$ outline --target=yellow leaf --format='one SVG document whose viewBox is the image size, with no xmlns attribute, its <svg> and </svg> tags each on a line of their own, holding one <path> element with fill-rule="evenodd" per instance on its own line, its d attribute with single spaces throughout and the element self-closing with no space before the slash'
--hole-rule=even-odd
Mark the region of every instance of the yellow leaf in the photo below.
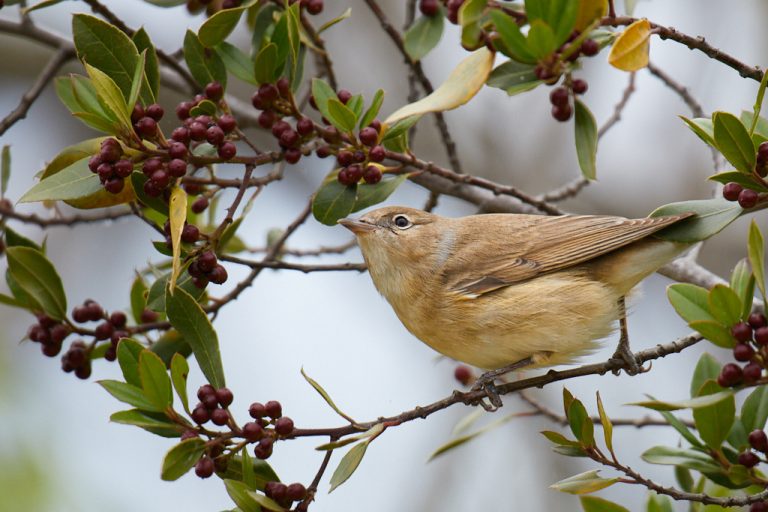
<svg viewBox="0 0 768 512">
<path fill-rule="evenodd" d="M 608 59 L 609 63 L 613 66 L 621 70 L 632 72 L 643 68 L 648 65 L 649 57 L 649 40 L 651 32 L 650 22 L 646 19 L 641 19 L 631 24 L 621 33 L 612 46 Z"/>
<path fill-rule="evenodd" d="M 581 0 L 579 4 L 579 8 L 574 29 L 580 32 L 587 28 L 593 21 L 606 15 L 608 11 L 608 0 Z"/>
<path fill-rule="evenodd" d="M 169 215 L 171 235 L 173 250 L 173 260 L 172 273 L 169 282 L 169 288 L 172 294 L 177 280 L 180 273 L 180 268 L 181 234 L 186 220 L 187 208 L 187 194 L 180 186 L 174 186 L 171 192 L 169 204 Z"/>
<path fill-rule="evenodd" d="M 136 196 L 130 179 L 125 179 L 123 190 L 117 194 L 113 194 L 103 189 L 89 196 L 76 199 L 63 200 L 65 203 L 75 208 L 82 209 L 93 209 L 109 207 L 129 203 L 135 200 Z"/>
<path fill-rule="evenodd" d="M 473 52 L 454 69 L 446 80 L 434 92 L 418 101 L 404 106 L 393 113 L 385 120 L 385 124 L 391 125 L 398 121 L 411 116 L 454 109 L 468 102 L 482 87 L 490 74 L 494 60 L 494 54 L 484 47 Z"/>
</svg>

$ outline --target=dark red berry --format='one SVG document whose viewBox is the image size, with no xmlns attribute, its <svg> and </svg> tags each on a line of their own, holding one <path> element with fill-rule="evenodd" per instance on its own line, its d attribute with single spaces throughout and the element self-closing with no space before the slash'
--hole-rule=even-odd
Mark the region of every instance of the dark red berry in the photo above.
<svg viewBox="0 0 768 512">
<path fill-rule="evenodd" d="M 768 345 L 768 327 L 760 327 L 755 330 L 754 336 L 755 342 L 759 345 Z"/>
<path fill-rule="evenodd" d="M 237 152 L 237 149 L 234 143 L 227 141 L 222 144 L 217 148 L 217 152 L 220 158 L 225 160 L 229 160 L 235 157 Z"/>
<path fill-rule="evenodd" d="M 136 131 L 138 134 L 144 138 L 151 138 L 155 136 L 157 129 L 157 123 L 152 117 L 145 116 L 138 121 L 135 125 Z"/>
<path fill-rule="evenodd" d="M 380 162 L 384 160 L 385 156 L 385 150 L 383 146 L 378 145 L 371 148 L 368 155 L 369 160 L 375 162 Z"/>
<path fill-rule="evenodd" d="M 755 353 L 754 349 L 747 343 L 739 343 L 734 347 L 733 352 L 734 358 L 738 361 L 745 362 L 751 360 Z"/>
<path fill-rule="evenodd" d="M 143 323 L 152 323 L 158 320 L 158 314 L 154 311 L 150 309 L 145 308 L 142 312 L 139 320 Z"/>
<path fill-rule="evenodd" d="M 294 129 L 290 128 L 285 130 L 280 134 L 279 141 L 279 145 L 284 148 L 296 147 L 300 141 L 300 135 Z"/>
<path fill-rule="evenodd" d="M 132 123 L 136 123 L 139 119 L 145 116 L 145 111 L 142 105 L 138 103 L 136 103 L 133 108 L 131 114 L 131 121 Z"/>
<path fill-rule="evenodd" d="M 127 320 L 126 314 L 121 311 L 116 311 L 111 314 L 109 318 L 109 322 L 116 328 L 120 328 L 125 327 Z"/>
<path fill-rule="evenodd" d="M 754 362 L 749 362 L 743 369 L 743 376 L 745 384 L 752 384 L 758 381 L 762 376 L 762 367 L 758 363 Z"/>
<path fill-rule="evenodd" d="M 306 5 L 306 9 L 308 13 L 312 15 L 316 15 L 322 12 L 324 4 L 323 0 L 308 0 Z"/>
<path fill-rule="evenodd" d="M 90 363 L 86 362 L 83 366 L 77 367 L 74 372 L 77 378 L 84 380 L 88 379 L 90 377 L 92 370 Z"/>
<path fill-rule="evenodd" d="M 436 15 L 439 11 L 439 4 L 438 0 L 421 0 L 419 4 L 419 9 L 423 15 L 431 17 Z"/>
<path fill-rule="evenodd" d="M 104 314 L 102 309 L 100 305 L 94 301 L 89 300 L 84 303 L 88 316 L 89 320 L 93 321 L 97 321 L 103 318 Z"/>
<path fill-rule="evenodd" d="M 273 419 L 279 419 L 282 415 L 282 407 L 280 402 L 272 400 L 265 403 L 264 405 L 267 415 Z"/>
<path fill-rule="evenodd" d="M 366 159 L 366 155 L 364 151 L 360 150 L 357 150 L 353 152 L 353 161 L 357 163 L 361 163 L 365 161 Z"/>
<path fill-rule="evenodd" d="M 94 333 L 97 340 L 105 340 L 110 338 L 114 331 L 113 325 L 107 321 L 106 321 L 96 326 Z"/>
<path fill-rule="evenodd" d="M 743 189 L 743 187 L 737 183 L 731 182 L 724 185 L 722 193 L 724 198 L 729 201 L 734 201 L 738 200 L 739 196 Z"/>
<path fill-rule="evenodd" d="M 758 162 L 763 164 L 768 163 L 768 141 L 763 141 L 758 147 L 757 153 L 756 157 Z"/>
<path fill-rule="evenodd" d="M 581 45 L 581 51 L 585 56 L 590 57 L 595 55 L 599 52 L 600 48 L 598 43 L 593 39 L 585 39 Z"/>
<path fill-rule="evenodd" d="M 218 146 L 224 141 L 225 136 L 224 132 L 219 126 L 215 125 L 208 128 L 206 132 L 206 139 L 211 145 Z"/>
<path fill-rule="evenodd" d="M 187 168 L 187 164 L 185 160 L 177 158 L 175 158 L 168 163 L 168 173 L 173 177 L 178 178 L 184 176 L 186 173 Z"/>
<path fill-rule="evenodd" d="M 740 192 L 738 198 L 738 202 L 741 207 L 746 209 L 754 207 L 758 201 L 758 194 L 756 191 L 749 189 L 745 189 Z"/>
<path fill-rule="evenodd" d="M 568 104 L 569 100 L 569 93 L 566 87 L 556 87 L 551 91 L 550 96 L 550 101 L 552 105 L 559 106 L 563 106 Z"/>
<path fill-rule="evenodd" d="M 314 124 L 310 118 L 303 117 L 297 121 L 296 125 L 296 129 L 299 134 L 303 136 L 308 136 L 314 132 Z"/>
<path fill-rule="evenodd" d="M 271 104 L 267 102 L 259 95 L 258 91 L 252 95 L 251 100 L 253 106 L 257 109 L 267 111 Z"/>
<path fill-rule="evenodd" d="M 326 158 L 332 154 L 331 151 L 330 147 L 326 145 L 321 145 L 323 146 L 319 146 L 316 150 L 316 155 L 320 158 Z"/>
<path fill-rule="evenodd" d="M 759 313 L 753 313 L 749 315 L 748 321 L 749 325 L 755 329 L 768 325 L 768 322 L 764 314 Z"/>
<path fill-rule="evenodd" d="M 215 469 L 215 465 L 212 459 L 206 456 L 204 456 L 196 463 L 195 468 L 195 473 L 198 477 L 203 478 L 208 478 L 213 475 Z"/>
<path fill-rule="evenodd" d="M 150 179 L 154 184 L 157 188 L 162 189 L 168 186 L 170 182 L 170 176 L 165 170 L 161 169 L 154 172 L 150 177 Z"/>
<path fill-rule="evenodd" d="M 337 92 L 337 97 L 340 102 L 344 104 L 345 104 L 351 99 L 352 95 L 348 90 L 342 89 Z"/>
<path fill-rule="evenodd" d="M 375 184 L 381 181 L 382 177 L 382 173 L 380 169 L 373 165 L 367 166 L 363 175 L 363 178 L 367 184 Z"/>
<path fill-rule="evenodd" d="M 218 118 L 217 123 L 220 128 L 226 133 L 230 133 L 237 127 L 237 123 L 234 117 L 228 114 L 224 114 Z"/>
<path fill-rule="evenodd" d="M 232 391 L 228 388 L 224 387 L 225 388 L 220 388 L 215 391 L 215 395 L 220 405 L 225 408 L 232 404 L 233 400 L 233 395 Z"/>
<path fill-rule="evenodd" d="M 471 381 L 473 377 L 472 370 L 468 366 L 464 365 L 458 365 L 454 371 L 454 378 L 463 385 L 468 385 Z"/>
<path fill-rule="evenodd" d="M 742 369 L 734 363 L 727 363 L 722 369 L 718 377 L 718 383 L 723 387 L 731 387 L 737 385 L 742 382 L 743 374 Z"/>
<path fill-rule="evenodd" d="M 104 354 L 104 359 L 107 361 L 115 361 L 117 358 L 117 352 L 116 348 L 113 344 L 112 346 L 108 347 Z"/>
<path fill-rule="evenodd" d="M 211 412 L 218 407 L 218 401 L 214 393 L 211 395 L 204 395 L 201 399 L 201 403 Z"/>
<path fill-rule="evenodd" d="M 284 132 L 292 129 L 290 125 L 286 122 L 281 120 L 273 124 L 271 131 L 275 138 L 279 139 Z"/>
<path fill-rule="evenodd" d="M 292 419 L 288 417 L 280 417 L 275 423 L 275 430 L 278 434 L 282 436 L 286 436 L 293 432 L 294 427 L 294 423 Z"/>
<path fill-rule="evenodd" d="M 290 82 L 287 78 L 281 77 L 276 83 L 277 88 L 280 96 L 285 99 L 289 99 L 292 95 L 291 87 Z"/>
<path fill-rule="evenodd" d="M 262 100 L 268 104 L 270 104 L 276 100 L 279 96 L 279 92 L 275 85 L 271 84 L 262 84 L 258 90 L 258 95 Z"/>
<path fill-rule="evenodd" d="M 753 503 L 750 507 L 749 512 L 768 512 L 768 502 L 755 502 L 757 503 Z"/>
<path fill-rule="evenodd" d="M 300 483 L 292 483 L 287 486 L 286 498 L 292 501 L 300 501 L 305 499 L 307 495 L 307 491 L 304 485 Z"/>
<path fill-rule="evenodd" d="M 72 314 L 73 320 L 78 323 L 84 323 L 90 320 L 90 318 L 87 307 L 78 306 L 73 309 Z"/>
<path fill-rule="evenodd" d="M 61 344 L 64 339 L 69 335 L 70 331 L 66 325 L 62 324 L 57 324 L 51 328 L 50 333 L 51 342 L 57 344 Z"/>
<path fill-rule="evenodd" d="M 108 163 L 103 163 L 97 168 L 97 173 L 102 183 L 104 183 L 111 178 L 113 173 L 114 169 L 113 165 Z"/>
<path fill-rule="evenodd" d="M 223 97 L 224 89 L 221 83 L 214 81 L 206 85 L 204 91 L 207 98 L 214 101 L 214 102 L 219 100 Z"/>
<path fill-rule="evenodd" d="M 266 408 L 264 404 L 255 402 L 250 405 L 249 410 L 249 414 L 252 418 L 256 419 L 260 419 L 266 416 L 267 414 Z"/>
<path fill-rule="evenodd" d="M 378 141 L 378 132 L 374 128 L 370 127 L 366 127 L 359 131 L 359 139 L 364 145 L 369 146 L 375 146 Z"/>
<path fill-rule="evenodd" d="M 259 423 L 255 422 L 248 422 L 243 425 L 242 430 L 243 436 L 247 441 L 252 442 L 258 441 L 263 435 L 263 427 Z"/>
<path fill-rule="evenodd" d="M 207 273 L 213 270 L 218 261 L 216 256 L 213 251 L 205 251 L 198 257 L 197 262 L 198 266 L 202 272 Z"/>
<path fill-rule="evenodd" d="M 174 129 L 171 135 L 171 139 L 185 145 L 189 144 L 190 138 L 190 133 L 188 127 L 181 126 Z"/>
<path fill-rule="evenodd" d="M 211 419 L 214 424 L 220 426 L 226 425 L 229 419 L 229 415 L 227 411 L 223 409 L 217 409 L 219 408 L 211 410 Z"/>
<path fill-rule="evenodd" d="M 180 142 L 172 142 L 169 146 L 168 153 L 169 157 L 173 159 L 180 159 L 185 160 L 188 155 L 188 151 L 187 147 L 184 143 Z"/>
<path fill-rule="evenodd" d="M 206 210 L 209 205 L 209 200 L 205 197 L 200 197 L 193 202 L 191 208 L 192 211 L 197 214 L 201 213 Z"/>
<path fill-rule="evenodd" d="M 190 138 L 195 141 L 201 141 L 206 138 L 206 134 L 207 128 L 204 124 L 197 121 L 193 121 L 189 126 Z"/>
<path fill-rule="evenodd" d="M 157 121 L 163 118 L 164 113 L 164 109 L 158 104 L 152 104 L 145 108 L 146 117 L 147 116 Z"/>
<path fill-rule="evenodd" d="M 216 389 L 212 385 L 208 384 L 204 384 L 198 388 L 197 395 L 198 399 L 202 400 L 206 397 L 215 397 Z"/>
<path fill-rule="evenodd" d="M 381 131 L 381 122 L 377 119 L 375 119 L 368 125 L 373 128 L 378 132 L 380 133 Z"/>
<path fill-rule="evenodd" d="M 97 173 L 98 167 L 103 163 L 104 163 L 100 155 L 101 154 L 97 154 L 92 156 L 89 160 L 88 166 L 92 173 Z"/>
<path fill-rule="evenodd" d="M 157 170 L 161 169 L 162 165 L 162 161 L 157 158 L 150 158 L 143 163 L 142 170 L 145 175 L 150 176 Z"/>
<path fill-rule="evenodd" d="M 283 483 L 279 482 L 274 482 L 272 486 L 270 486 L 270 490 L 271 498 L 276 501 L 280 502 L 284 501 L 287 497 L 287 485 Z"/>
<path fill-rule="evenodd" d="M 764 430 L 756 429 L 751 432 L 748 437 L 749 442 L 751 446 L 755 449 L 759 451 L 764 452 L 768 451 L 768 437 Z"/>
<path fill-rule="evenodd" d="M 738 459 L 738 463 L 748 468 L 752 468 L 759 463 L 759 459 L 757 455 L 750 451 L 746 451 L 739 454 Z"/>
<path fill-rule="evenodd" d="M 572 83 L 572 89 L 575 94 L 583 94 L 588 90 L 588 85 L 586 81 L 581 79 L 575 79 Z"/>
<path fill-rule="evenodd" d="M 329 143 L 333 143 L 337 142 L 340 138 L 339 132 L 336 128 L 332 126 L 327 126 L 329 127 L 325 127 L 321 133 L 321 136 L 325 142 Z"/>
<path fill-rule="evenodd" d="M 359 165 L 355 164 L 346 168 L 348 176 L 348 179 L 353 183 L 358 183 L 363 176 L 363 168 Z"/>
<path fill-rule="evenodd" d="M 113 194 L 117 194 L 121 192 L 124 188 L 124 179 L 120 177 L 114 177 L 107 180 L 105 184 L 105 189 L 109 192 Z"/>
<path fill-rule="evenodd" d="M 256 445 L 254 449 L 254 453 L 255 457 L 261 460 L 267 459 L 271 456 L 273 451 L 273 447 L 271 444 L 267 445 L 262 445 L 261 442 L 262 441 L 269 438 L 262 438 L 260 442 Z"/>
<path fill-rule="evenodd" d="M 122 159 L 117 161 L 114 165 L 114 171 L 117 176 L 121 178 L 127 178 L 132 172 L 133 168 L 133 164 L 130 160 L 126 159 Z"/>
<path fill-rule="evenodd" d="M 353 163 L 353 153 L 346 151 L 338 151 L 337 157 L 337 161 L 341 167 L 346 167 Z"/>
<path fill-rule="evenodd" d="M 178 118 L 182 121 L 190 117 L 190 111 L 194 106 L 193 102 L 186 101 L 178 104 L 175 111 Z"/>
<path fill-rule="evenodd" d="M 570 105 L 567 104 L 562 106 L 552 106 L 551 113 L 554 119 L 558 121 L 563 122 L 567 121 L 571 118 L 572 114 L 572 109 Z"/>
<path fill-rule="evenodd" d="M 284 151 L 284 158 L 286 162 L 290 164 L 294 164 L 298 162 L 301 158 L 302 154 L 300 150 L 296 148 L 289 148 Z"/>
<path fill-rule="evenodd" d="M 185 243 L 194 243 L 198 241 L 200 237 L 200 233 L 198 228 L 193 224 L 187 224 L 182 230 L 181 241 Z"/>
<path fill-rule="evenodd" d="M 155 182 L 149 180 L 144 183 L 143 188 L 144 193 L 151 197 L 158 197 L 163 194 L 163 189 L 157 186 Z"/>
<path fill-rule="evenodd" d="M 749 342 L 752 338 L 752 329 L 749 324 L 744 322 L 740 322 L 732 326 L 731 333 L 737 341 L 742 342 Z"/>
<path fill-rule="evenodd" d="M 211 271 L 207 277 L 209 281 L 215 284 L 222 284 L 227 281 L 228 275 L 226 269 L 222 265 L 218 264 Z"/>
</svg>

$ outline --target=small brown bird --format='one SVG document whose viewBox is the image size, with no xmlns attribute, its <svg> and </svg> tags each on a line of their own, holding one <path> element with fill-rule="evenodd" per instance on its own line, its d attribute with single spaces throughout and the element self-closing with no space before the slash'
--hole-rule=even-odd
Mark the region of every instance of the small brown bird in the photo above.
<svg viewBox="0 0 768 512">
<path fill-rule="evenodd" d="M 614 216 L 492 214 L 447 218 L 412 208 L 395 206 L 374 210 L 357 219 L 343 219 L 338 222 L 354 232 L 376 288 L 387 299 L 406 328 L 419 339 L 446 356 L 488 370 L 503 369 L 495 374 L 523 366 L 549 366 L 567 363 L 596 348 L 596 340 L 611 334 L 616 319 L 621 321 L 622 335 L 616 357 L 622 357 L 631 371 L 638 371 L 637 363 L 629 350 L 624 320 L 624 298 L 637 283 L 685 250 L 690 244 L 665 241 L 649 236 L 693 214 L 651 218 L 629 219 Z"/>
</svg>

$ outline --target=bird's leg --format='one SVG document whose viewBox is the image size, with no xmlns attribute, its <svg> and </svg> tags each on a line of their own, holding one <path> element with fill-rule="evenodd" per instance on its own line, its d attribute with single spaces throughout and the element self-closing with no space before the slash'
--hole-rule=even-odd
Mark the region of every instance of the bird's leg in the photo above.
<svg viewBox="0 0 768 512">
<path fill-rule="evenodd" d="M 501 407 L 502 403 L 494 382 L 495 379 L 510 372 L 526 367 L 534 363 L 532 355 L 531 356 L 501 368 L 487 371 L 477 378 L 477 379 L 471 390 L 484 390 L 489 401 L 490 405 L 481 400 L 480 404 L 486 411 L 494 411 Z"/>
<path fill-rule="evenodd" d="M 627 365 L 625 369 L 626 373 L 630 375 L 636 375 L 643 372 L 630 348 L 627 327 L 625 297 L 622 296 L 618 302 L 619 315 L 620 335 L 619 343 L 615 352 L 613 358 L 623 360 Z M 618 375 L 619 370 L 613 372 Z"/>
</svg>

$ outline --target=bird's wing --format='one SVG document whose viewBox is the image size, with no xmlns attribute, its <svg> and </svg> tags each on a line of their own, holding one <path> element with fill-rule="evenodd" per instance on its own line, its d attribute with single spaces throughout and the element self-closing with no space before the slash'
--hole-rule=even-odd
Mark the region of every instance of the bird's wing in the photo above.
<svg viewBox="0 0 768 512">
<path fill-rule="evenodd" d="M 509 215 L 509 222 L 495 222 L 492 233 L 487 232 L 489 223 L 482 223 L 482 216 L 477 216 L 472 222 L 480 221 L 475 229 L 466 230 L 474 234 L 458 242 L 453 256 L 443 268 L 443 278 L 448 288 L 470 297 L 474 297 L 546 273 L 577 265 L 632 243 L 692 215 L 682 214 L 674 216 L 634 219 L 610 216 L 592 216 L 568 215 L 555 217 L 520 215 L 515 216 Z"/>
</svg>

